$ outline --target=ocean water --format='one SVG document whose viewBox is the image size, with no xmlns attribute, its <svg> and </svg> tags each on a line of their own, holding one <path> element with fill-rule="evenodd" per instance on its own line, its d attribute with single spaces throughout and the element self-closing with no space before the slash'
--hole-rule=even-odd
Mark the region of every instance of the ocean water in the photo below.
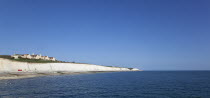
<svg viewBox="0 0 210 98">
<path fill-rule="evenodd" d="M 144 71 L 140 72 L 116 72 L 108 73 L 86 74 L 74 75 L 52 76 L 48 76 L 32 78 L 25 79 L 9 80 L 0 80 L 0 97 L 23 97 L 27 98 L 36 97 L 51 97 L 58 98 L 56 97 L 70 98 L 74 97 L 79 98 L 135 98 L 210 98 L 210 71 Z"/>
</svg>

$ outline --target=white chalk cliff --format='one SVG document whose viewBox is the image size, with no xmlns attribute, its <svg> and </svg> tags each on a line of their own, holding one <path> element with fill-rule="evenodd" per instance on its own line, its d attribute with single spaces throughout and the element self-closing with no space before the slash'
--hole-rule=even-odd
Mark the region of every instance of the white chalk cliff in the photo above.
<svg viewBox="0 0 210 98">
<path fill-rule="evenodd" d="M 135 68 L 131 69 L 127 68 L 111 67 L 103 66 L 99 65 L 87 64 L 69 63 L 34 63 L 20 62 L 7 59 L 0 58 L 0 73 L 5 72 L 38 72 L 80 72 L 97 71 L 105 71 L 103 72 L 110 71 L 138 71 L 140 70 Z"/>
</svg>

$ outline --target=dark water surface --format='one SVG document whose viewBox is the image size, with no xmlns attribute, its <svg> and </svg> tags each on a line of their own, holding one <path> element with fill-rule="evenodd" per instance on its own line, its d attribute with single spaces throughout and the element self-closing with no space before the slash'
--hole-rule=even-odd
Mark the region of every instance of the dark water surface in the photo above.
<svg viewBox="0 0 210 98">
<path fill-rule="evenodd" d="M 54 76 L 50 76 L 31 78 L 26 79 L 8 80 L 0 80 L 0 97 L 24 97 L 28 98 L 35 97 L 65 97 L 90 98 L 95 97 L 99 98 L 103 97 L 105 98 L 109 97 L 114 98 L 126 98 L 131 97 L 146 98 L 210 98 L 210 71 L 144 71 L 140 72 L 118 72 L 108 73 L 88 74 L 74 75 Z"/>
</svg>

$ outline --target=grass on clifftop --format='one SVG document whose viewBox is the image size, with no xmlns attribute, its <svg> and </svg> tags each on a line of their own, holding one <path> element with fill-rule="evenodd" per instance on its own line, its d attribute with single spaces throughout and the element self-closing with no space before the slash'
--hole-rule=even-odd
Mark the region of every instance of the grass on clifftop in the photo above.
<svg viewBox="0 0 210 98">
<path fill-rule="evenodd" d="M 15 59 L 13 58 L 9 55 L 0 55 L 0 58 L 9 59 L 10 60 L 22 62 L 35 63 L 73 63 L 71 62 L 57 61 L 41 60 L 42 59 L 29 59 L 23 58 Z"/>
<path fill-rule="evenodd" d="M 69 63 L 82 64 L 88 64 L 86 63 L 81 63 L 73 62 L 59 61 L 58 60 L 54 61 L 47 60 L 35 59 L 31 59 L 21 58 L 15 59 L 9 55 L 0 55 L 0 58 L 8 59 L 14 61 L 24 62 L 33 63 Z"/>
</svg>

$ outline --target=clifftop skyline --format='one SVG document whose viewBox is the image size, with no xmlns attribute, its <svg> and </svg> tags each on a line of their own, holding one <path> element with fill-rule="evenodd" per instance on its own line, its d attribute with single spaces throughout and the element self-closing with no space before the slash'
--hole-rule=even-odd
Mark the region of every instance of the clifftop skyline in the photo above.
<svg viewBox="0 0 210 98">
<path fill-rule="evenodd" d="M 0 9 L 1 13 L 0 18 L 0 54 L 8 54 L 21 53 L 19 54 L 33 53 L 47 55 L 53 55 L 57 59 L 67 61 L 71 61 L 87 63 L 110 66 L 131 67 L 147 70 L 210 70 L 210 46 L 209 42 L 210 30 L 210 13 L 209 0 L 157 0 L 103 0 L 23 0 L 0 0 Z"/>
</svg>

